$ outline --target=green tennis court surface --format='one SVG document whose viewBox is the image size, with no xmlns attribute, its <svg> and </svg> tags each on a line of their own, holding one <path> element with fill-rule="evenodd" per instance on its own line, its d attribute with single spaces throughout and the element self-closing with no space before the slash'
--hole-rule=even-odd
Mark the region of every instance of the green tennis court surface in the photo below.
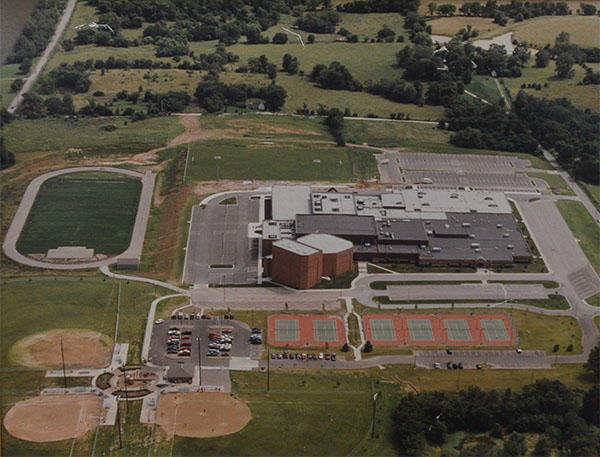
<svg viewBox="0 0 600 457">
<path fill-rule="evenodd" d="M 472 339 L 470 331 L 466 320 L 458 319 L 453 319 L 451 320 L 444 320 L 445 327 L 450 341 L 471 341 Z"/>
<path fill-rule="evenodd" d="M 480 321 L 484 331 L 486 339 L 489 341 L 504 341 L 509 340 L 508 332 L 503 321 L 499 319 L 483 319 Z"/>
<path fill-rule="evenodd" d="M 276 339 L 279 341 L 299 341 L 299 320 L 280 319 L 282 320 L 276 320 Z"/>
<path fill-rule="evenodd" d="M 337 322 L 332 320 L 313 320 L 314 337 L 315 341 L 338 341 L 337 326 Z"/>
<path fill-rule="evenodd" d="M 397 340 L 394 328 L 393 321 L 390 319 L 371 319 L 370 322 L 372 335 L 374 341 L 393 341 Z"/>
<path fill-rule="evenodd" d="M 426 319 L 408 319 L 407 321 L 410 334 L 411 340 L 416 341 L 433 341 L 434 339 L 433 332 L 430 321 Z"/>
</svg>

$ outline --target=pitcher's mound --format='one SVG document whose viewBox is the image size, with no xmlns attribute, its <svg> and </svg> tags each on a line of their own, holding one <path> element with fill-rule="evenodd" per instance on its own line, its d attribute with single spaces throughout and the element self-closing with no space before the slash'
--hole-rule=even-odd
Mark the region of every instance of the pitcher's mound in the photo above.
<svg viewBox="0 0 600 457">
<path fill-rule="evenodd" d="M 62 367 L 61 350 L 61 339 L 63 342 L 65 365 L 70 368 L 99 368 L 109 365 L 112 349 L 112 339 L 98 332 L 84 329 L 56 329 L 31 335 L 20 340 L 12 347 L 9 353 L 10 359 L 17 363 L 30 367 L 48 369 Z"/>
<path fill-rule="evenodd" d="M 226 393 L 211 392 L 203 393 L 186 393 L 168 394 L 160 396 L 156 418 L 156 423 L 162 426 L 171 438 L 175 434 L 180 436 L 200 438 L 208 438 L 231 434 L 239 431 L 245 427 L 251 418 L 251 413 L 246 404 L 235 399 Z"/>
<path fill-rule="evenodd" d="M 101 402 L 101 397 L 94 395 L 44 395 L 27 400 L 19 402 L 12 407 L 5 416 L 4 425 L 8 432 L 19 439 L 36 442 L 44 442 L 59 441 L 83 436 L 98 425 Z"/>
</svg>

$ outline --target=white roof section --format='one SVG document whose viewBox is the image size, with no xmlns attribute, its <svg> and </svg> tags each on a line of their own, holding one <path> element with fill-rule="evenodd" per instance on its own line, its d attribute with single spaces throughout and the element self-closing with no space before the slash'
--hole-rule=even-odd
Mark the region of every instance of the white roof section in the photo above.
<svg viewBox="0 0 600 457">
<path fill-rule="evenodd" d="M 324 193 L 312 193 L 312 209 L 314 214 L 344 214 L 355 215 L 356 211 L 354 195 L 351 193 L 326 192 Z"/>
<path fill-rule="evenodd" d="M 303 244 L 320 250 L 325 254 L 333 254 L 345 251 L 353 248 L 352 242 L 329 234 L 311 234 L 298 238 L 296 241 Z"/>
<path fill-rule="evenodd" d="M 299 185 L 297 186 L 273 186 L 272 193 L 272 219 L 280 221 L 295 219 L 296 214 L 311 214 L 311 187 L 307 185 Z"/>
<path fill-rule="evenodd" d="M 319 250 L 292 240 L 288 239 L 283 239 L 273 243 L 273 246 L 289 251 L 295 254 L 305 256 L 309 256 L 320 252 Z"/>
</svg>

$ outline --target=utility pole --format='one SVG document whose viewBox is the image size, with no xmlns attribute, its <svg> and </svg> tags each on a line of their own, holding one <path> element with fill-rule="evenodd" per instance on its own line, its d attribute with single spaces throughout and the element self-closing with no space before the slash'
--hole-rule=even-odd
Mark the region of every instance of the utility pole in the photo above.
<svg viewBox="0 0 600 457">
<path fill-rule="evenodd" d="M 268 349 L 267 366 L 267 392 L 269 392 L 270 388 L 270 349 Z"/>
<path fill-rule="evenodd" d="M 126 401 L 125 399 L 127 413 L 129 412 L 128 407 L 128 393 L 127 378 L 125 370 L 123 370 L 123 377 L 125 389 L 125 393 Z"/>
<path fill-rule="evenodd" d="M 65 366 L 64 353 L 63 341 L 61 338 L 61 352 L 62 362 L 63 372 L 64 388 L 67 389 L 67 385 L 66 372 Z"/>
<path fill-rule="evenodd" d="M 122 449 L 122 444 L 121 425 L 120 413 L 119 400 L 119 396 L 117 396 L 117 420 L 118 424 L 119 442 L 119 448 Z"/>
<path fill-rule="evenodd" d="M 202 385 L 202 376 L 201 359 L 202 355 L 201 350 L 201 337 L 199 337 L 197 338 L 198 344 L 198 355 L 199 375 L 199 388 L 201 391 Z"/>
</svg>

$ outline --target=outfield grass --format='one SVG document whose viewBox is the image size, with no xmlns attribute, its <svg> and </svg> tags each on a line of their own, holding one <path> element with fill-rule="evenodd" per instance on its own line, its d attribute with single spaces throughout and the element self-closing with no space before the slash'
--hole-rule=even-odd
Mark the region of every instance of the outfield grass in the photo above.
<svg viewBox="0 0 600 457">
<path fill-rule="evenodd" d="M 358 444 L 368 431 L 372 417 L 364 412 L 372 405 L 372 396 L 369 379 L 361 373 L 334 374 L 330 372 L 308 373 L 283 373 L 271 371 L 270 380 L 270 394 L 266 394 L 266 373 L 252 372 L 232 372 L 232 389 L 236 397 L 247 403 L 251 410 L 253 418 L 247 426 L 235 435 L 201 440 L 175 436 L 172 451 L 173 456 L 206 455 L 216 456 L 247 455 L 276 456 L 289 455 L 347 455 Z M 166 446 L 157 446 L 159 455 L 168 455 L 170 446 L 168 442 Z"/>
<path fill-rule="evenodd" d="M 190 164 L 188 168 L 188 176 L 191 180 L 200 181 L 223 179 L 242 180 L 280 180 L 303 181 L 347 182 L 359 179 L 370 179 L 376 175 L 376 162 L 372 153 L 354 148 L 343 148 L 317 143 L 308 144 L 267 142 L 225 140 L 220 142 L 212 141 L 192 143 Z"/>
<path fill-rule="evenodd" d="M 166 144 L 168 140 L 183 132 L 184 128 L 178 117 L 168 117 L 154 118 L 134 123 L 125 118 L 97 118 L 63 119 L 50 118 L 35 120 L 17 120 L 12 122 L 4 127 L 4 133 L 7 149 L 14 153 L 18 162 L 27 159 L 34 153 L 42 151 L 54 151 L 67 152 L 72 149 L 81 150 L 83 154 L 102 155 L 106 154 L 135 153 L 143 152 Z M 106 125 L 114 125 L 118 128 L 110 133 L 100 128 Z M 79 155 L 73 152 L 74 157 Z"/>
<path fill-rule="evenodd" d="M 549 188 L 555 193 L 559 193 L 562 195 L 575 195 L 575 194 L 565 181 L 559 174 L 550 173 L 546 173 L 526 172 L 527 176 L 543 180 L 547 183 Z"/>
<path fill-rule="evenodd" d="M 0 360 L 4 367 L 10 367 L 12 363 L 7 356 L 12 345 L 24 337 L 53 329 L 78 328 L 94 330 L 113 338 L 115 329 L 119 282 L 101 277 L 84 277 L 80 280 L 77 276 L 45 277 L 35 277 L 3 280 L 0 289 L 2 300 L 0 329 L 3 337 L 0 343 Z M 140 348 L 145 326 L 147 312 L 153 299 L 161 295 L 167 295 L 164 289 L 142 283 L 121 281 L 121 301 L 117 341 L 130 343 L 128 360 L 139 363 Z"/>
<path fill-rule="evenodd" d="M 551 165 L 542 157 L 538 157 L 523 153 L 513 153 L 497 151 L 461 148 L 450 144 L 451 131 L 441 130 L 435 125 L 416 124 L 408 123 L 346 120 L 345 125 L 348 142 L 361 144 L 366 142 L 373 146 L 386 147 L 398 147 L 407 149 L 411 151 L 439 153 L 462 154 L 497 155 L 516 157 L 525 160 L 529 160 L 533 168 L 547 170 L 552 170 Z"/>
<path fill-rule="evenodd" d="M 600 246 L 600 229 L 581 202 L 565 200 L 558 200 L 556 205 L 572 232 L 596 273 L 600 274 L 600 251 L 597 247 Z"/>
<path fill-rule="evenodd" d="M 469 91 L 493 104 L 497 103 L 497 102 L 502 100 L 502 96 L 499 91 L 494 79 L 488 76 L 482 76 L 476 75 L 472 77 L 472 82 L 465 89 Z"/>
<path fill-rule="evenodd" d="M 83 246 L 94 249 L 95 254 L 115 255 L 124 252 L 129 245 L 137 212 L 142 185 L 139 180 L 112 173 L 74 173 L 49 179 L 41 187 L 17 243 L 17 249 L 24 254 L 46 253 L 48 249 L 56 248 L 60 246 Z"/>
<path fill-rule="evenodd" d="M 530 62 L 530 66 L 522 69 L 522 77 L 518 78 L 504 78 L 504 84 L 508 87 L 514 99 L 520 90 L 522 90 L 528 94 L 541 98 L 556 99 L 554 98 L 567 98 L 577 107 L 583 109 L 589 108 L 596 111 L 600 110 L 600 87 L 592 85 L 576 85 L 582 80 L 585 75 L 585 71 L 581 66 L 577 65 L 573 66 L 576 75 L 571 79 L 561 79 L 556 76 L 555 65 L 555 61 L 550 61 L 549 65 L 545 68 L 535 68 L 533 65 L 535 61 L 533 57 Z M 531 84 L 529 83 L 542 84 L 542 89 L 538 90 L 530 88 L 520 88 L 524 84 Z M 594 64 L 587 64 L 598 71 Z M 557 35 L 560 31 L 555 29 L 553 33 Z M 549 87 L 543 87 L 547 83 Z"/>
</svg>

